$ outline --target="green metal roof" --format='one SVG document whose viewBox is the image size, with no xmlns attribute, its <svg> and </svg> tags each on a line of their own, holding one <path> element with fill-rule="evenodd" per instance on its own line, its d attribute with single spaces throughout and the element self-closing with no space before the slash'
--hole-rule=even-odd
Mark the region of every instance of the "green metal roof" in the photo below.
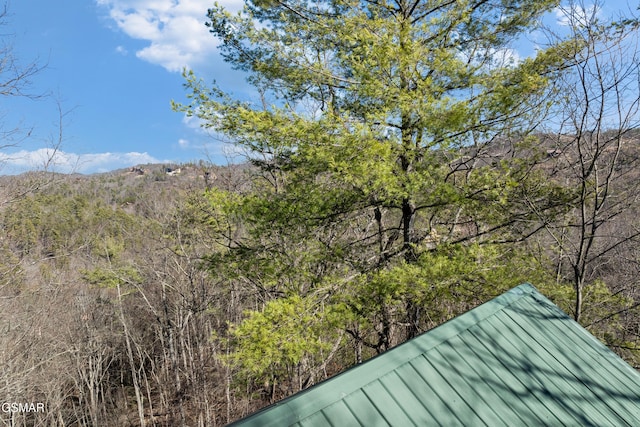
<svg viewBox="0 0 640 427">
<path fill-rule="evenodd" d="M 524 284 L 446 323 L 349 370 L 279 402 L 235 423 L 244 426 L 431 426 L 495 426 L 534 425 L 607 426 L 640 425 L 640 374 L 569 317 L 529 284 Z"/>
</svg>

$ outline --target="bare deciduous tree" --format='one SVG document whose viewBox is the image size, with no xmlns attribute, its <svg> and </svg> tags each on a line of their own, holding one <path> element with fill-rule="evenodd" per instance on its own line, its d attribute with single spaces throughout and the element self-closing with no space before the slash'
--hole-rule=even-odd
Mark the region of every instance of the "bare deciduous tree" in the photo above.
<svg viewBox="0 0 640 427">
<path fill-rule="evenodd" d="M 33 101 L 51 99 L 50 93 L 40 92 L 34 89 L 34 79 L 46 68 L 46 64 L 36 58 L 26 62 L 15 53 L 13 34 L 2 31 L 11 18 L 8 7 L 8 1 L 0 6 L 0 99 L 17 98 L 23 98 Z M 0 109 L 0 167 L 4 165 L 11 156 L 9 152 L 29 140 L 34 138 L 34 125 L 20 122 L 14 123 L 6 119 L 6 110 Z M 62 144 L 63 138 L 63 124 L 68 113 L 64 111 L 58 98 L 55 98 L 58 116 L 55 131 L 49 137 L 47 141 L 47 154 L 41 165 L 35 166 L 42 172 L 46 172 L 51 170 L 55 158 Z M 46 174 L 35 174 L 29 185 L 24 185 L 19 188 L 9 188 L 10 186 L 0 188 L 0 207 L 13 201 L 27 193 L 42 187 L 51 181 L 52 177 Z"/>
<path fill-rule="evenodd" d="M 637 241 L 640 236 L 640 228 L 625 220 L 632 211 L 638 208 L 640 189 L 637 173 L 640 157 L 636 148 L 640 121 L 640 82 L 637 77 L 640 70 L 640 57 L 638 53 L 638 25 L 629 20 L 622 22 L 605 22 L 601 20 L 601 2 L 591 6 L 576 2 L 563 9 L 565 26 L 582 47 L 558 83 L 557 115 L 559 119 L 552 130 L 554 166 L 557 177 L 573 188 L 574 196 L 567 214 L 561 221 L 548 223 L 546 229 L 557 249 L 558 276 L 573 283 L 575 293 L 574 320 L 581 321 L 584 309 L 585 287 L 602 277 L 602 269 L 617 248 Z"/>
<path fill-rule="evenodd" d="M 10 17 L 8 9 L 7 2 L 0 6 L 0 98 L 13 97 L 25 97 L 34 99 L 42 97 L 44 95 L 31 92 L 33 78 L 45 68 L 37 61 L 33 61 L 25 63 L 21 62 L 15 52 L 11 34 L 7 34 L 2 30 Z M 25 131 L 18 126 L 0 123 L 0 138 L 2 142 L 0 149 L 7 148 L 13 146 L 23 138 L 24 134 L 29 135 L 29 130 Z"/>
</svg>

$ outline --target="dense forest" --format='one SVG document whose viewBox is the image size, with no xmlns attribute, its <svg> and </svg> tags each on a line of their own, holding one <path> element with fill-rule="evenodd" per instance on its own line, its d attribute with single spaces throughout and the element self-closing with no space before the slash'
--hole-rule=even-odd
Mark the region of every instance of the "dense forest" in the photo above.
<svg viewBox="0 0 640 427">
<path fill-rule="evenodd" d="M 532 282 L 567 312 L 576 315 L 571 246 L 561 247 L 550 232 L 541 232 L 523 239 L 447 242 L 447 236 L 432 231 L 418 265 L 399 264 L 381 271 L 354 274 L 380 248 L 375 207 L 347 223 L 330 221 L 319 233 L 301 237 L 309 225 L 301 224 L 292 238 L 279 229 L 281 213 L 260 211 L 262 230 L 247 222 L 237 205 L 241 199 L 263 192 L 264 169 L 248 164 L 223 167 L 203 163 L 179 165 L 148 165 L 97 175 L 28 174 L 0 177 L 0 186 L 19 192 L 2 209 L 1 361 L 2 375 L 1 394 L 16 401 L 45 402 L 47 413 L 1 415 L 8 425 L 221 425 L 343 370 L 405 340 L 411 325 L 407 321 L 407 303 L 414 300 L 419 309 L 418 334 L 523 282 Z M 633 204 L 608 220 L 587 267 L 581 323 L 634 366 L 640 366 L 639 339 L 638 241 L 625 237 L 637 230 L 637 206 Z M 570 181 L 570 153 L 545 148 L 537 170 L 539 185 Z M 574 207 L 546 226 L 567 240 L 576 238 L 577 211 Z M 619 169 L 640 160 L 640 134 L 626 137 Z M 612 186 L 611 194 L 624 194 L 639 181 L 634 167 Z M 550 135 L 537 135 L 541 143 L 555 141 Z M 571 189 L 559 186 L 555 192 Z"/>
<path fill-rule="evenodd" d="M 175 111 L 198 118 L 215 138 L 233 143 L 246 160 L 225 167 L 204 162 L 178 165 L 140 165 L 131 169 L 87 176 L 43 171 L 1 177 L 0 244 L 0 394 L 16 402 L 42 402 L 47 411 L 32 413 L 0 413 L 4 425 L 153 426 L 212 426 L 225 424 L 377 355 L 526 281 L 531 283 L 637 369 L 640 365 L 640 171 L 640 94 L 637 20 L 631 16 L 603 19 L 599 8 L 551 1 L 285 1 L 253 0 L 237 15 L 216 4 L 208 12 L 208 25 L 226 60 L 249 77 L 259 100 L 241 100 L 185 70 L 186 104 L 173 103 Z M 513 49 L 527 33 L 543 31 L 542 16 L 554 12 L 563 14 L 562 34 L 548 30 L 545 39 L 528 58 L 515 58 Z"/>
</svg>

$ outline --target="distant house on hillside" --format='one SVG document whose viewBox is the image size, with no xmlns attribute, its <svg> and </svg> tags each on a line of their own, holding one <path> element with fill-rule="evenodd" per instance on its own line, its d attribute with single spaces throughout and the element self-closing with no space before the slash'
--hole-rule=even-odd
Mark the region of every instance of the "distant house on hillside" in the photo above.
<svg viewBox="0 0 640 427">
<path fill-rule="evenodd" d="M 182 169 L 180 168 L 175 169 L 166 167 L 168 168 L 165 169 L 166 174 L 170 176 L 172 176 L 179 175 L 182 171 Z"/>
<path fill-rule="evenodd" d="M 530 285 L 526 283 L 436 328 L 366 362 L 232 424 L 239 426 L 438 426 L 640 426 L 640 374 L 590 334 Z"/>
</svg>

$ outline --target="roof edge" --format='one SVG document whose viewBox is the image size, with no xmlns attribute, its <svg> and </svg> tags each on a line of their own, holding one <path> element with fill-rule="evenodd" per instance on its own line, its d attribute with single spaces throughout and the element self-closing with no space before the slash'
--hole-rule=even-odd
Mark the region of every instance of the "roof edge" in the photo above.
<svg viewBox="0 0 640 427">
<path fill-rule="evenodd" d="M 290 425 L 334 403 L 419 356 L 440 344 L 468 329 L 484 319 L 494 315 L 524 297 L 531 296 L 541 302 L 548 303 L 565 316 L 567 315 L 545 297 L 531 283 L 524 283 L 450 320 L 360 364 L 355 365 L 338 374 L 256 412 L 229 425 L 231 426 L 245 424 L 252 425 L 251 420 L 260 416 L 266 411 L 274 412 L 271 424 L 264 424 L 264 418 L 260 418 L 260 426 L 272 426 Z M 289 406 L 292 400 L 314 391 L 314 398 L 306 402 L 296 401 L 295 409 Z M 367 370 L 354 369 L 367 365 Z"/>
</svg>

